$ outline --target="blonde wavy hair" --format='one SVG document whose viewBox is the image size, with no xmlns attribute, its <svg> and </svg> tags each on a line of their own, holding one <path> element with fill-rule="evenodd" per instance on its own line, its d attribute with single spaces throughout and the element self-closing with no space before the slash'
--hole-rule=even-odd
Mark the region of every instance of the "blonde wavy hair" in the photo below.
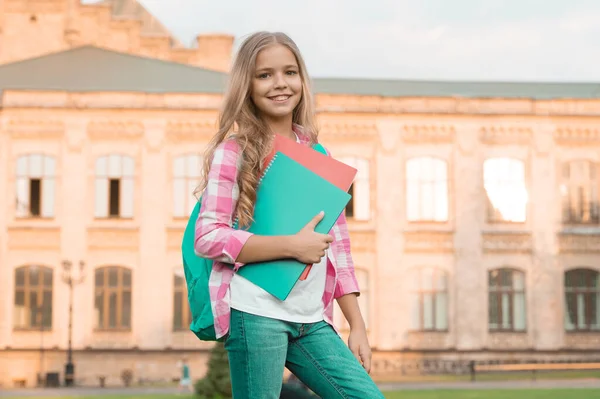
<svg viewBox="0 0 600 399">
<path fill-rule="evenodd" d="M 293 112 L 293 123 L 300 126 L 304 133 L 308 135 L 312 144 L 317 142 L 318 133 L 315 121 L 313 99 L 306 67 L 300 52 L 293 40 L 282 32 L 266 32 L 262 31 L 250 35 L 241 45 L 233 63 L 219 118 L 218 130 L 205 151 L 201 185 L 195 190 L 196 197 L 205 190 L 208 179 L 208 175 L 215 149 L 224 141 L 231 138 L 236 140 L 241 149 L 242 158 L 237 180 L 239 188 L 239 196 L 234 213 L 240 228 L 249 226 L 253 220 L 254 206 L 259 178 L 262 171 L 262 164 L 270 149 L 272 134 L 266 122 L 262 120 L 251 98 L 252 79 L 255 73 L 256 58 L 260 51 L 273 44 L 279 44 L 288 48 L 296 58 L 302 83 L 301 99 Z"/>
</svg>

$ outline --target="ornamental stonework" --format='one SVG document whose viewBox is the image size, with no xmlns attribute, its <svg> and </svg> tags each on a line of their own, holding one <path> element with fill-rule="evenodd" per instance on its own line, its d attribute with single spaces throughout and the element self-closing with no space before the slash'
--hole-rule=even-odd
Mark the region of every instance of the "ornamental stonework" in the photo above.
<svg viewBox="0 0 600 399">
<path fill-rule="evenodd" d="M 319 124 L 319 133 L 322 137 L 326 137 L 329 139 L 341 139 L 345 140 L 350 139 L 354 141 L 365 141 L 371 143 L 378 135 L 377 125 L 373 122 L 361 122 L 333 121 L 325 121 Z"/>
<path fill-rule="evenodd" d="M 93 121 L 88 124 L 87 131 L 88 138 L 100 141 L 114 141 L 112 140 L 128 141 L 134 139 L 138 139 L 142 137 L 144 133 L 144 125 L 138 121 L 131 120 L 129 121 Z"/>
<path fill-rule="evenodd" d="M 482 143 L 493 145 L 530 145 L 534 134 L 530 128 L 522 127 L 517 127 L 491 126 L 489 127 L 482 127 L 480 131 L 480 139 Z"/>
<path fill-rule="evenodd" d="M 197 142 L 203 140 L 209 140 L 216 132 L 218 128 L 215 118 L 211 119 L 196 120 L 191 120 L 169 121 L 165 128 L 165 136 L 167 140 L 172 143 L 191 142 Z"/>
<path fill-rule="evenodd" d="M 523 253 L 530 253 L 532 250 L 532 239 L 531 234 L 527 233 L 488 232 L 487 232 L 483 234 L 483 252 L 488 254 Z"/>
<path fill-rule="evenodd" d="M 140 241 L 138 229 L 130 229 L 102 228 L 98 227 L 96 228 L 89 228 L 87 232 L 87 241 L 89 250 L 132 250 L 136 251 L 139 249 Z"/>
<path fill-rule="evenodd" d="M 8 227 L 8 248 L 11 250 L 59 250 L 61 245 L 61 235 L 60 228 L 56 227 L 15 227 Z"/>
<path fill-rule="evenodd" d="M 587 146 L 591 145 L 598 146 L 600 145 L 600 129 L 589 127 L 586 128 L 582 127 L 577 128 L 558 128 L 554 133 L 554 141 L 558 144 L 564 146 Z"/>
<path fill-rule="evenodd" d="M 454 232 L 426 231 L 416 231 L 414 232 L 404 232 L 404 252 L 409 253 L 452 253 L 454 250 Z"/>
<path fill-rule="evenodd" d="M 565 233 L 563 234 L 559 234 L 558 238 L 559 244 L 559 253 L 600 253 L 600 234 L 571 234 Z"/>
<path fill-rule="evenodd" d="M 5 129 L 11 137 L 13 139 L 42 140 L 53 140 L 62 138 L 66 127 L 62 121 L 50 119 L 11 119 L 5 124 Z"/>
<path fill-rule="evenodd" d="M 453 143 L 455 140 L 456 134 L 454 126 L 438 125 L 433 124 L 429 125 L 422 124 L 424 125 L 404 125 L 401 130 L 402 140 L 406 143 L 418 144 L 425 143 L 439 144 L 448 143 Z"/>
</svg>

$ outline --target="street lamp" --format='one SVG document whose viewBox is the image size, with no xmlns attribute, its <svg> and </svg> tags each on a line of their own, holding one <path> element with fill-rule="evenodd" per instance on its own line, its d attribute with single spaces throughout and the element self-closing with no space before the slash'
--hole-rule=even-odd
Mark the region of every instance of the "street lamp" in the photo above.
<svg viewBox="0 0 600 399">
<path fill-rule="evenodd" d="M 83 261 L 79 261 L 79 269 L 76 277 L 73 274 L 73 269 L 71 261 L 66 260 L 62 262 L 63 270 L 62 279 L 69 287 L 69 313 L 68 346 L 68 356 L 65 368 L 65 385 L 70 386 L 74 385 L 75 367 L 72 361 L 72 324 L 73 302 L 73 286 L 83 282 L 85 276 L 84 273 L 84 269 L 85 265 Z"/>
</svg>

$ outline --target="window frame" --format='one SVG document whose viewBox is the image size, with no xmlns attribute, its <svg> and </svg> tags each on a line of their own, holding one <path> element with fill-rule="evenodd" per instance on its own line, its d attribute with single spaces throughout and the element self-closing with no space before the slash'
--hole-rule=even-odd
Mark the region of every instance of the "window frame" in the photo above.
<svg viewBox="0 0 600 399">
<path fill-rule="evenodd" d="M 493 333 L 526 333 L 528 329 L 527 283 L 527 276 L 526 272 L 513 267 L 498 267 L 487 271 L 487 292 L 488 296 L 487 323 L 488 332 Z M 515 311 L 514 306 L 515 296 L 519 294 L 523 296 L 524 308 L 524 329 L 516 329 L 515 324 Z M 506 293 L 509 298 L 509 313 L 508 315 L 509 327 L 503 327 L 502 324 L 504 313 L 502 305 L 502 298 Z M 493 295 L 497 297 L 496 301 L 497 303 L 498 327 L 492 327 L 491 312 L 492 303 L 491 298 Z M 515 274 L 522 276 L 523 282 L 523 288 L 520 290 L 514 288 L 514 278 Z M 502 274 L 510 272 L 510 279 L 511 285 L 509 289 L 502 285 Z M 498 283 L 492 287 L 491 282 L 493 272 L 497 272 L 500 274 L 496 279 Z"/>
<path fill-rule="evenodd" d="M 57 176 L 57 160 L 55 156 L 43 153 L 29 153 L 20 155 L 16 158 L 15 167 L 15 181 L 14 185 L 15 189 L 15 218 L 18 220 L 51 220 L 56 218 Z M 39 198 L 37 206 L 39 209 L 39 214 L 32 213 L 32 195 L 31 188 L 33 180 L 39 180 Z M 39 171 L 33 170 L 33 158 L 39 157 Z M 22 203 L 20 199 L 24 189 L 27 203 Z M 19 206 L 26 206 L 26 209 L 20 210 Z M 25 172 L 21 172 L 21 167 L 25 167 Z"/>
<path fill-rule="evenodd" d="M 600 271 L 586 267 L 580 267 L 567 270 L 563 273 L 564 282 L 563 280 L 565 314 L 564 331 L 567 333 L 582 333 L 580 332 L 600 333 L 600 320 L 596 320 L 598 327 L 594 329 L 591 323 L 592 319 L 593 301 L 594 296 L 596 296 L 596 301 L 600 303 Z M 578 295 L 583 295 L 584 301 L 584 320 L 585 328 L 579 327 L 578 311 L 579 305 L 577 300 L 574 301 L 576 320 L 574 320 L 573 329 L 568 329 L 566 323 L 566 318 L 570 313 L 569 306 L 570 304 L 568 298 L 569 294 L 573 294 L 577 299 Z M 569 291 L 570 287 L 567 286 L 568 276 L 577 274 L 582 272 L 583 276 L 578 276 L 575 279 L 584 281 L 590 284 L 584 288 L 575 286 L 573 291 Z M 599 283 L 595 290 L 592 285 L 594 276 Z M 600 314 L 600 311 L 596 311 Z"/>
<path fill-rule="evenodd" d="M 443 268 L 434 266 L 421 266 L 410 269 L 410 282 L 418 281 L 418 287 L 413 284 L 409 288 L 409 314 L 411 314 L 414 305 L 413 301 L 416 295 L 419 314 L 419 326 L 415 327 L 411 318 L 409 321 L 409 331 L 413 333 L 447 333 L 449 330 L 450 319 L 449 315 L 450 307 L 450 277 L 448 271 Z M 437 300 L 439 294 L 445 295 L 445 328 L 437 328 L 436 325 L 438 309 Z M 432 310 L 431 319 L 433 323 L 431 328 L 425 328 L 425 295 L 431 295 L 432 299 Z M 423 281 L 428 271 L 431 271 L 431 289 L 422 288 L 425 285 Z M 444 289 L 438 289 L 437 285 L 439 278 L 444 278 Z"/>
<path fill-rule="evenodd" d="M 54 306 L 54 269 L 50 267 L 42 265 L 23 265 L 14 269 L 13 298 L 13 317 L 12 326 L 14 331 L 51 331 L 53 328 Z M 24 308 L 30 315 L 33 311 L 31 305 L 31 293 L 36 291 L 37 302 L 36 311 L 38 315 L 32 323 L 32 317 L 28 317 L 24 325 L 16 325 L 16 318 L 17 296 L 19 292 L 23 293 Z M 38 268 L 39 272 L 38 283 L 33 287 L 31 281 L 32 268 Z M 23 271 L 23 286 L 18 285 L 18 273 Z M 50 292 L 50 303 L 47 305 L 44 300 L 46 292 Z M 46 280 L 45 273 L 49 273 L 50 279 L 50 285 L 46 284 Z M 49 324 L 44 325 L 45 320 L 49 320 Z M 49 309 L 49 315 L 45 314 Z"/>
<path fill-rule="evenodd" d="M 404 164 L 405 196 L 405 204 L 404 211 L 407 222 L 411 224 L 446 224 L 450 222 L 451 218 L 451 181 L 450 177 L 451 171 L 450 169 L 451 165 L 449 161 L 443 157 L 432 155 L 419 155 L 407 159 Z M 445 217 L 438 219 L 435 218 L 435 210 L 439 196 L 435 195 L 431 196 L 433 203 L 432 213 L 434 217 L 430 218 L 424 217 L 424 205 L 419 208 L 417 218 L 411 218 L 411 207 L 410 195 L 414 184 L 416 186 L 418 203 L 423 204 L 421 200 L 423 196 L 423 180 L 421 176 L 414 178 L 409 175 L 409 169 L 413 163 L 418 165 L 419 162 L 430 162 L 432 166 L 436 163 L 442 164 L 445 175 L 444 181 L 434 179 L 430 181 L 428 179 L 425 183 L 429 182 L 434 193 L 438 184 L 444 184 L 444 191 L 445 211 Z M 419 170 L 423 170 L 420 166 Z"/>
<path fill-rule="evenodd" d="M 95 269 L 94 274 L 94 300 L 93 311 L 97 312 L 97 299 L 100 292 L 102 295 L 102 302 L 103 310 L 102 319 L 103 325 L 99 325 L 100 318 L 94 317 L 94 331 L 112 332 L 113 331 L 131 331 L 132 327 L 134 307 L 133 304 L 133 272 L 130 268 L 122 266 L 103 266 Z M 116 293 L 115 318 L 116 322 L 115 327 L 110 327 L 111 312 L 110 303 L 110 295 Z M 123 324 L 124 296 L 125 293 L 129 293 L 129 316 L 128 325 Z M 111 271 L 117 271 L 117 286 L 111 286 L 109 280 Z M 103 276 L 102 284 L 99 287 L 98 280 L 98 272 L 102 272 Z M 128 273 L 129 279 L 129 286 L 124 285 L 124 279 Z"/>
</svg>

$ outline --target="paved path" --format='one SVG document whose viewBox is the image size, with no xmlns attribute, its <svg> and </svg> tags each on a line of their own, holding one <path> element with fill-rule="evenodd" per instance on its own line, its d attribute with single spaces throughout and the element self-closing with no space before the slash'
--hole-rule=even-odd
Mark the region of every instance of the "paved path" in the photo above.
<svg viewBox="0 0 600 399">
<path fill-rule="evenodd" d="M 386 391 L 395 390 L 425 390 L 448 389 L 558 389 L 574 389 L 591 388 L 600 389 L 600 379 L 573 379 L 569 380 L 549 380 L 527 381 L 492 381 L 470 382 L 443 382 L 393 383 L 379 384 L 382 390 Z M 152 394 L 177 395 L 177 388 L 170 387 L 164 388 L 139 387 L 125 388 L 98 388 L 76 387 L 74 388 L 23 389 L 0 390 L 0 398 L 29 397 L 66 397 L 89 396 L 104 396 L 117 395 L 140 396 Z"/>
</svg>

